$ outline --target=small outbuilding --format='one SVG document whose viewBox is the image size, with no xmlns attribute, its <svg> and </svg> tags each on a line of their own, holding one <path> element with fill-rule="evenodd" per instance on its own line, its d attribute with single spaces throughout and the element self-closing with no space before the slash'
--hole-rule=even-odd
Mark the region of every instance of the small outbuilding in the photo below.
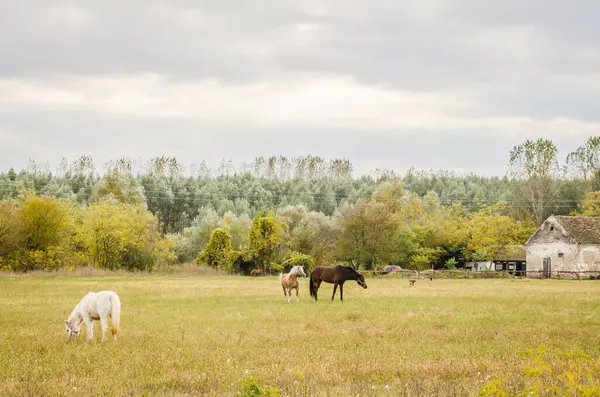
<svg viewBox="0 0 600 397">
<path fill-rule="evenodd" d="M 567 277 L 584 273 L 588 273 L 593 276 L 599 276 L 595 272 L 600 272 L 600 217 L 576 216 L 549 216 L 526 243 L 526 264 L 528 277 Z"/>
<path fill-rule="evenodd" d="M 500 250 L 494 257 L 492 270 L 499 271 L 505 271 L 512 275 L 520 276 L 523 275 L 526 270 L 526 249 L 525 245 L 509 245 Z"/>
</svg>

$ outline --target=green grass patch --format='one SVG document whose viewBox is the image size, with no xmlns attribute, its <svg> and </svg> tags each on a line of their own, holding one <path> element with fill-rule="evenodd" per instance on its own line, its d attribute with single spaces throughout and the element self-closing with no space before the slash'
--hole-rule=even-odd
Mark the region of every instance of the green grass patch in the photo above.
<svg viewBox="0 0 600 397">
<path fill-rule="evenodd" d="M 345 283 L 344 302 L 331 302 L 332 285 L 321 284 L 318 303 L 309 299 L 307 279 L 300 279 L 300 303 L 286 304 L 277 277 L 187 277 L 150 275 L 126 277 L 0 277 L 0 395 L 64 395 L 72 393 L 92 395 L 229 395 L 265 393 L 275 395 L 477 395 L 479 390 L 492 390 L 526 385 L 523 358 L 519 353 L 542 345 L 565 352 L 580 349 L 593 358 L 599 356 L 600 310 L 599 284 L 594 281 L 546 280 L 423 280 L 411 288 L 405 279 L 368 279 L 367 291 L 352 282 Z M 77 342 L 68 342 L 63 322 L 85 292 L 112 289 L 120 295 L 122 304 L 121 331 L 117 342 L 100 343 L 101 330 L 96 323 L 94 343 L 86 344 L 84 334 Z"/>
</svg>

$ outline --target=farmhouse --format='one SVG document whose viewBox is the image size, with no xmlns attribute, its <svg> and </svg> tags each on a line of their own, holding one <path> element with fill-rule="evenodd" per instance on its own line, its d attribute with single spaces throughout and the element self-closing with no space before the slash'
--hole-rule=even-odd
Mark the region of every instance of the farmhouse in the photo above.
<svg viewBox="0 0 600 397">
<path fill-rule="evenodd" d="M 561 272 L 579 272 L 600 271 L 600 217 L 572 216 L 549 216 L 526 243 L 526 255 L 527 275 L 531 277 L 548 277 L 555 276 L 562 277 Z"/>
</svg>

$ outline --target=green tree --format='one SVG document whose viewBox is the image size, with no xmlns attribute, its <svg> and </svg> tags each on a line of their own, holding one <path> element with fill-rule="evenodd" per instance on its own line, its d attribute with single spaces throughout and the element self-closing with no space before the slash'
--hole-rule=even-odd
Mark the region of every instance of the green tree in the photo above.
<svg viewBox="0 0 600 397">
<path fill-rule="evenodd" d="M 520 204 L 525 204 L 530 216 L 538 226 L 543 222 L 553 209 L 556 198 L 556 181 L 560 176 L 560 169 L 557 158 L 557 148 L 551 140 L 541 138 L 535 141 L 528 140 L 512 149 L 509 159 L 508 177 L 513 181 L 514 202 Z"/>
<path fill-rule="evenodd" d="M 568 154 L 566 161 L 568 165 L 572 168 L 573 173 L 578 177 L 583 179 L 587 191 L 591 191 L 593 181 L 600 170 L 600 136 L 595 136 L 588 139 L 585 144 L 579 147 L 574 151 Z"/>
<path fill-rule="evenodd" d="M 249 235 L 249 249 L 255 262 L 264 270 L 271 270 L 274 259 L 278 249 L 282 248 L 281 244 L 284 236 L 284 227 L 271 210 L 265 214 L 258 214 L 253 220 Z"/>
<path fill-rule="evenodd" d="M 341 236 L 339 242 L 339 257 L 357 268 L 362 265 L 367 269 L 372 269 L 379 264 L 395 260 L 395 248 L 398 226 L 395 218 L 387 205 L 375 202 L 366 203 L 359 203 L 349 208 L 341 217 Z"/>
<path fill-rule="evenodd" d="M 196 260 L 196 264 L 205 263 L 208 265 L 225 271 L 229 269 L 228 261 L 230 252 L 232 251 L 231 239 L 226 230 L 221 228 L 214 230 L 208 243 Z"/>
<path fill-rule="evenodd" d="M 307 254 L 313 257 L 318 265 L 324 265 L 335 257 L 336 243 L 339 237 L 340 228 L 333 218 L 319 212 L 310 211 L 307 215 L 291 232 L 291 238 L 289 246 L 293 250 Z"/>
<path fill-rule="evenodd" d="M 247 249 L 248 244 L 248 237 L 251 226 L 251 219 L 245 214 L 237 216 L 230 212 L 226 212 L 222 218 L 222 222 L 228 234 L 231 238 L 232 249 L 237 250 Z"/>
<path fill-rule="evenodd" d="M 142 188 L 131 176 L 118 167 L 115 167 L 100 180 L 94 187 L 92 193 L 93 199 L 101 199 L 105 197 L 113 197 L 120 203 L 140 205 L 146 201 Z"/>
</svg>

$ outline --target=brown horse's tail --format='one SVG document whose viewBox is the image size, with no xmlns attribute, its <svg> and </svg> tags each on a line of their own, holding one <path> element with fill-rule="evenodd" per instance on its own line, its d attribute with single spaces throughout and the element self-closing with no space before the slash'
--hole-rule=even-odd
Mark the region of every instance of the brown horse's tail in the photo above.
<svg viewBox="0 0 600 397">
<path fill-rule="evenodd" d="M 309 284 L 309 289 L 310 295 L 311 297 L 315 297 L 315 289 L 312 274 L 310 275 Z"/>
</svg>

